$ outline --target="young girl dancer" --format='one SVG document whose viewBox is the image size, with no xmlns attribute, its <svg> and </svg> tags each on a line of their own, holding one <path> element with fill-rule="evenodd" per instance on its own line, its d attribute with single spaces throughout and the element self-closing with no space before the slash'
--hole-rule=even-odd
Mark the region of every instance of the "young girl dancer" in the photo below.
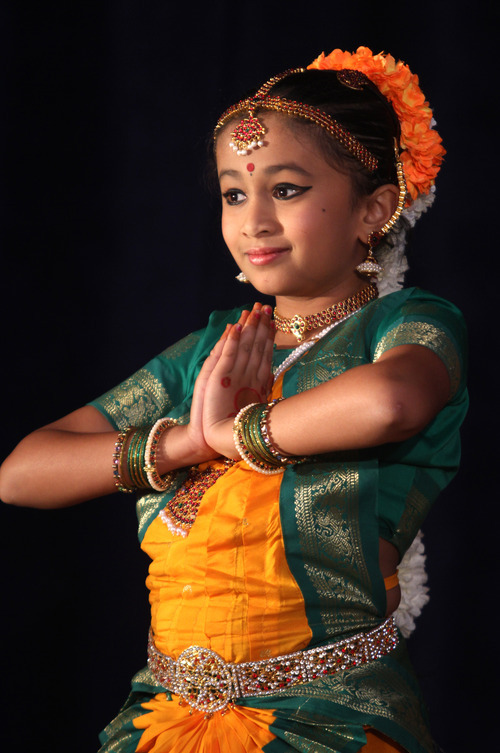
<svg viewBox="0 0 500 753">
<path fill-rule="evenodd" d="M 420 753 L 434 750 L 418 690 L 394 616 L 400 601 L 397 567 L 416 536 L 430 505 L 456 472 L 459 454 L 458 430 L 467 407 L 464 367 L 465 334 L 462 318 L 454 306 L 430 293 L 403 286 L 405 231 L 430 204 L 444 151 L 417 79 L 404 64 L 361 47 L 353 54 L 336 50 L 308 67 L 279 74 L 222 115 L 214 130 L 214 155 L 222 199 L 222 232 L 244 280 L 261 293 L 276 297 L 276 309 L 256 303 L 251 309 L 214 312 L 206 328 L 187 336 L 98 400 L 26 437 L 2 465 L 0 490 L 6 502 L 43 507 L 68 505 L 117 491 L 139 492 L 138 508 L 140 544 L 152 559 L 148 580 L 152 605 L 147 668 L 134 677 L 132 693 L 120 714 L 102 735 L 102 751 L 130 753 L 280 751 L 405 751 Z"/>
</svg>

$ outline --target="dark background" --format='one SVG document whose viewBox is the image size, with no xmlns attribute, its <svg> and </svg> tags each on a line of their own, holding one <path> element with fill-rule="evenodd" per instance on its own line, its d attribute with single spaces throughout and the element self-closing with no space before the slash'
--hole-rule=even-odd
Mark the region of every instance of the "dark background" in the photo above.
<svg viewBox="0 0 500 753">
<path fill-rule="evenodd" d="M 252 292 L 234 282 L 235 269 L 218 231 L 218 207 L 207 192 L 204 173 L 207 138 L 220 112 L 252 86 L 289 67 L 306 64 L 335 47 L 351 50 L 362 44 L 405 60 L 416 73 L 432 106 L 448 152 L 433 209 L 421 219 L 410 243 L 410 281 L 453 300 L 466 315 L 471 337 L 471 409 L 463 431 L 463 468 L 432 512 L 425 526 L 431 599 L 409 644 L 428 704 L 435 736 L 444 753 L 494 749 L 496 630 L 489 596 L 496 593 L 496 488 L 492 482 L 496 450 L 497 381 L 486 331 L 496 338 L 497 320 L 492 307 L 497 295 L 498 243 L 496 193 L 498 158 L 496 37 L 499 15 L 497 2 L 327 3 L 243 3 L 216 1 L 201 7 L 155 0 L 89 3 L 73 2 L 5 3 L 0 7 L 2 124 L 1 285 L 1 458 L 28 432 L 75 409 L 115 385 L 172 342 L 205 322 L 209 311 L 247 301 Z M 128 691 L 130 676 L 144 664 L 149 609 L 144 585 L 147 563 L 136 544 L 134 505 L 127 496 L 118 495 L 57 512 L 1 507 L 2 575 L 2 723 L 0 739 L 3 750 L 87 753 L 97 749 L 97 732 L 116 714 Z"/>
</svg>

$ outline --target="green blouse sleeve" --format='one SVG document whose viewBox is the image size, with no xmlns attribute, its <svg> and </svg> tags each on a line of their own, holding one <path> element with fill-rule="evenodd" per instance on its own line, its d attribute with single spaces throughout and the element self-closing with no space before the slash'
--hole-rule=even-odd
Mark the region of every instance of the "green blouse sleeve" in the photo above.
<svg viewBox="0 0 500 753">
<path fill-rule="evenodd" d="M 441 358 L 449 373 L 451 385 L 451 395 L 447 404 L 419 434 L 405 441 L 383 445 L 372 451 L 377 455 L 378 471 L 377 495 L 380 535 L 393 543 L 403 554 L 415 536 L 433 502 L 454 476 L 458 468 L 460 456 L 460 439 L 459 430 L 467 411 L 468 399 L 466 384 L 467 358 L 467 341 L 466 328 L 461 313 L 453 304 L 430 293 L 413 288 L 389 295 L 380 300 L 380 307 L 372 323 L 369 339 L 372 360 L 376 361 L 384 352 L 399 345 L 414 344 L 429 348 Z"/>
<path fill-rule="evenodd" d="M 372 358 L 374 362 L 384 353 L 395 346 L 416 344 L 429 348 L 441 358 L 447 368 L 450 379 L 452 398 L 465 387 L 466 377 L 467 337 L 465 324 L 461 313 L 453 304 L 437 296 L 417 289 L 409 289 L 407 298 L 400 307 L 389 311 L 379 324 L 372 342 Z"/>
</svg>

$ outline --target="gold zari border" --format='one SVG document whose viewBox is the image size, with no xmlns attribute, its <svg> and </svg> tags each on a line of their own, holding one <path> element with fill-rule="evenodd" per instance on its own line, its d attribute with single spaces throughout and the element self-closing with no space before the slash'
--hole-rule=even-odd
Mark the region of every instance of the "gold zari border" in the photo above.
<svg viewBox="0 0 500 753">
<path fill-rule="evenodd" d="M 443 331 L 435 326 L 426 322 L 402 322 L 388 332 L 379 342 L 374 354 L 374 361 L 378 360 L 382 354 L 394 347 L 413 344 L 425 346 L 437 354 L 445 364 L 450 378 L 450 396 L 454 395 L 459 387 L 461 375 L 460 362 L 455 345 Z"/>
</svg>

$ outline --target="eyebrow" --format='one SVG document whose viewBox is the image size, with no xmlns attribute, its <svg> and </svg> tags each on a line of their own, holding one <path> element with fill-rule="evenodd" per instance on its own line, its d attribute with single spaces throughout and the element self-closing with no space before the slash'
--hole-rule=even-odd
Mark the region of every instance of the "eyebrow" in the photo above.
<svg viewBox="0 0 500 753">
<path fill-rule="evenodd" d="M 290 171 L 295 172 L 305 177 L 312 178 L 311 173 L 301 166 L 293 162 L 288 163 L 267 166 L 263 171 L 265 175 L 271 176 L 284 171 Z M 242 171 L 231 169 L 221 170 L 219 175 L 219 179 L 226 176 L 237 178 L 242 176 Z"/>
</svg>

